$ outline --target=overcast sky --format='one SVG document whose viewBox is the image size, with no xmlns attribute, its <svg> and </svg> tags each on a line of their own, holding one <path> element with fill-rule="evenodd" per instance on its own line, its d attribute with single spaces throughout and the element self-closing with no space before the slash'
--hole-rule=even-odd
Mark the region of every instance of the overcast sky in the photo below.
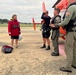
<svg viewBox="0 0 76 75">
<path fill-rule="evenodd" d="M 10 19 L 12 14 L 17 14 L 18 16 L 18 20 L 21 22 L 31 22 L 31 19 L 34 17 L 37 23 L 38 22 L 42 19 L 40 19 L 42 12 L 42 2 L 45 2 L 47 10 L 49 11 L 49 15 L 52 16 L 53 15 L 53 11 L 52 7 L 57 0 L 0 0 L 0 18 L 5 18 Z"/>
</svg>

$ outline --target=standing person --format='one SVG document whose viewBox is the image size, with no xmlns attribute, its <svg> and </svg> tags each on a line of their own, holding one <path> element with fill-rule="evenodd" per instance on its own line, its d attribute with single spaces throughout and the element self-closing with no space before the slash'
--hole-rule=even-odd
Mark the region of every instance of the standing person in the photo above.
<svg viewBox="0 0 76 75">
<path fill-rule="evenodd" d="M 59 32 L 59 28 L 52 28 L 52 38 L 51 36 L 53 47 L 54 45 L 54 52 L 50 55 L 55 56 L 59 56 L 59 49 L 58 44 L 58 40 L 60 33 Z M 51 24 L 59 25 L 57 24 L 61 22 L 61 16 L 59 15 L 60 11 L 60 9 L 56 8 L 54 10 L 54 16 L 51 22 Z"/>
<path fill-rule="evenodd" d="M 55 24 L 50 25 L 53 27 L 66 26 L 66 33 L 67 31 L 66 38 L 65 48 L 66 56 L 67 56 L 66 59 L 67 63 L 65 67 L 61 67 L 60 70 L 64 72 L 72 72 L 72 67 L 76 69 L 76 0 L 68 0 L 69 5 L 67 10 L 65 14 L 64 20 L 60 23 L 59 22 L 58 26 L 53 25 Z"/>
<path fill-rule="evenodd" d="M 12 17 L 12 18 L 8 23 L 8 32 L 11 37 L 11 45 L 13 48 L 14 42 L 15 39 L 16 49 L 18 46 L 18 42 L 19 36 L 21 32 L 20 29 L 20 25 L 17 19 L 17 15 L 15 13 Z"/>
<path fill-rule="evenodd" d="M 50 39 L 49 41 L 50 33 L 50 25 L 49 27 L 51 17 L 49 16 L 48 15 L 48 11 L 46 11 L 42 14 L 41 19 L 45 20 L 44 21 L 42 28 L 43 32 L 42 30 L 43 40 L 43 46 L 40 48 L 46 48 L 46 50 L 50 50 Z M 47 49 L 46 47 L 46 41 L 48 45 Z"/>
</svg>

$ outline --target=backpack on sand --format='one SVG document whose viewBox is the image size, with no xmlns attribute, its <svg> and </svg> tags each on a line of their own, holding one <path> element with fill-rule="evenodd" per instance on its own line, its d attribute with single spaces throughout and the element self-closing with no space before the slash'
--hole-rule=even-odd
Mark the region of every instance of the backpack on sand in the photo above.
<svg viewBox="0 0 76 75">
<path fill-rule="evenodd" d="M 4 45 L 3 47 L 2 45 L 2 52 L 5 53 L 12 53 L 13 49 L 11 46 Z"/>
</svg>

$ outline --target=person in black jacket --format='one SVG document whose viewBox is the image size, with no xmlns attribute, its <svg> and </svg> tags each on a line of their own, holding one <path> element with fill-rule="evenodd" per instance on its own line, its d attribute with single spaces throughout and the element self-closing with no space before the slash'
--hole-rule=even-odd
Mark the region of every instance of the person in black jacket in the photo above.
<svg viewBox="0 0 76 75">
<path fill-rule="evenodd" d="M 42 26 L 42 30 L 43 40 L 43 46 L 40 48 L 46 48 L 46 50 L 50 50 L 50 39 L 49 41 L 50 33 L 50 25 L 49 27 L 51 17 L 49 16 L 48 15 L 48 11 L 47 11 L 43 12 L 43 13 L 41 17 L 42 20 L 43 18 L 44 22 Z M 46 41 L 48 45 L 47 49 L 46 47 Z"/>
</svg>

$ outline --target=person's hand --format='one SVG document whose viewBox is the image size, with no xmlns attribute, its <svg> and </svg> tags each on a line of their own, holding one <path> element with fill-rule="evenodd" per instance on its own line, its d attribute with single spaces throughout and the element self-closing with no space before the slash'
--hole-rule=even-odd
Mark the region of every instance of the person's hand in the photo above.
<svg viewBox="0 0 76 75">
<path fill-rule="evenodd" d="M 44 14 L 48 12 L 46 9 L 43 13 L 44 13 Z"/>
<path fill-rule="evenodd" d="M 55 25 L 54 24 L 50 24 L 51 27 L 55 28 Z"/>
<path fill-rule="evenodd" d="M 21 31 L 18 33 L 21 34 Z"/>
<path fill-rule="evenodd" d="M 46 10 L 42 12 L 44 13 L 48 12 L 46 11 Z"/>
<path fill-rule="evenodd" d="M 11 32 L 9 32 L 9 36 L 11 36 Z"/>
</svg>

